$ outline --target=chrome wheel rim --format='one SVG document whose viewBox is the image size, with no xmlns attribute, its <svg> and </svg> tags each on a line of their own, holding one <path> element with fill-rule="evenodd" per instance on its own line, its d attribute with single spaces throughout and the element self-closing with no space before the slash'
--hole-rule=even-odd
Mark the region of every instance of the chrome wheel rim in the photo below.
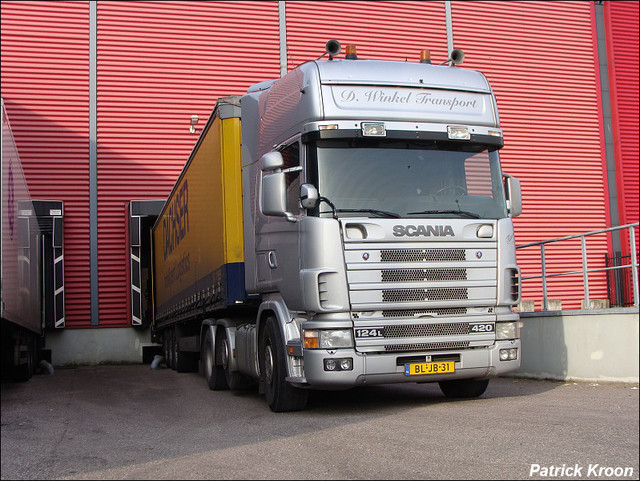
<svg viewBox="0 0 640 481">
<path fill-rule="evenodd" d="M 264 357 L 265 377 L 267 384 L 271 385 L 273 380 L 273 371 L 274 365 L 273 354 L 272 349 L 270 344 L 265 347 L 265 353 Z"/>
</svg>

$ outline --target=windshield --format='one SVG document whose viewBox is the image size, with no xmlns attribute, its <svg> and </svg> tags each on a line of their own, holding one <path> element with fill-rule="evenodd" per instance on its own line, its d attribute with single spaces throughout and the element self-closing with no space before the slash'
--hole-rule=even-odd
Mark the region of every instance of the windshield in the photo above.
<svg viewBox="0 0 640 481">
<path fill-rule="evenodd" d="M 349 139 L 318 140 L 309 147 L 309 181 L 317 186 L 320 195 L 328 200 L 320 204 L 314 215 L 329 216 L 335 210 L 338 216 L 416 217 L 458 217 L 494 219 L 506 217 L 506 211 L 498 153 L 482 145 L 447 141 L 420 141 Z"/>
</svg>

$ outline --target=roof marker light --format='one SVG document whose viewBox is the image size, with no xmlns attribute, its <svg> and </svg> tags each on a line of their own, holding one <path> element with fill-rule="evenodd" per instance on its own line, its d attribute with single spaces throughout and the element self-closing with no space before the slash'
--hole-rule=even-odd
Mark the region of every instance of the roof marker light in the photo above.
<svg viewBox="0 0 640 481">
<path fill-rule="evenodd" d="M 356 47 L 354 44 L 348 44 L 350 45 L 346 45 L 346 52 L 345 57 L 346 59 L 357 60 Z"/>
<path fill-rule="evenodd" d="M 430 51 L 425 49 L 422 49 L 420 53 L 420 63 L 424 63 L 431 64 L 431 58 Z"/>
</svg>

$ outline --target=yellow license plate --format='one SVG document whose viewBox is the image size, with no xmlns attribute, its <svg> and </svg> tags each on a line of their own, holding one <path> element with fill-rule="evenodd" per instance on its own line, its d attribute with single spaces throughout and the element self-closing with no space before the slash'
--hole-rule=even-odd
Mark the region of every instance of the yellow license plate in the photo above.
<svg viewBox="0 0 640 481">
<path fill-rule="evenodd" d="M 454 361 L 448 361 L 446 362 L 439 362 L 419 363 L 405 364 L 405 375 L 409 376 L 414 375 L 420 375 L 443 374 L 455 372 Z"/>
</svg>

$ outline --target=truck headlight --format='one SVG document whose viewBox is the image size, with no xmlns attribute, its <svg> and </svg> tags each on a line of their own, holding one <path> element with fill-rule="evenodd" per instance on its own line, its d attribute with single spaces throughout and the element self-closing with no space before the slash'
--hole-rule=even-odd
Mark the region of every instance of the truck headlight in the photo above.
<svg viewBox="0 0 640 481">
<path fill-rule="evenodd" d="M 515 339 L 519 338 L 519 330 L 518 321 L 510 321 L 508 322 L 496 322 L 496 339 Z"/>
<path fill-rule="evenodd" d="M 333 358 L 324 359 L 324 371 L 349 371 L 353 370 L 353 358 L 345 358 L 337 359 Z"/>
<path fill-rule="evenodd" d="M 518 357 L 517 348 L 512 348 L 508 349 L 501 349 L 499 352 L 499 360 L 504 361 L 517 360 Z"/>
<path fill-rule="evenodd" d="M 303 335 L 304 339 L 304 347 L 310 349 L 325 349 L 348 348 L 353 346 L 351 329 L 336 329 L 334 330 L 305 330 Z"/>
</svg>

